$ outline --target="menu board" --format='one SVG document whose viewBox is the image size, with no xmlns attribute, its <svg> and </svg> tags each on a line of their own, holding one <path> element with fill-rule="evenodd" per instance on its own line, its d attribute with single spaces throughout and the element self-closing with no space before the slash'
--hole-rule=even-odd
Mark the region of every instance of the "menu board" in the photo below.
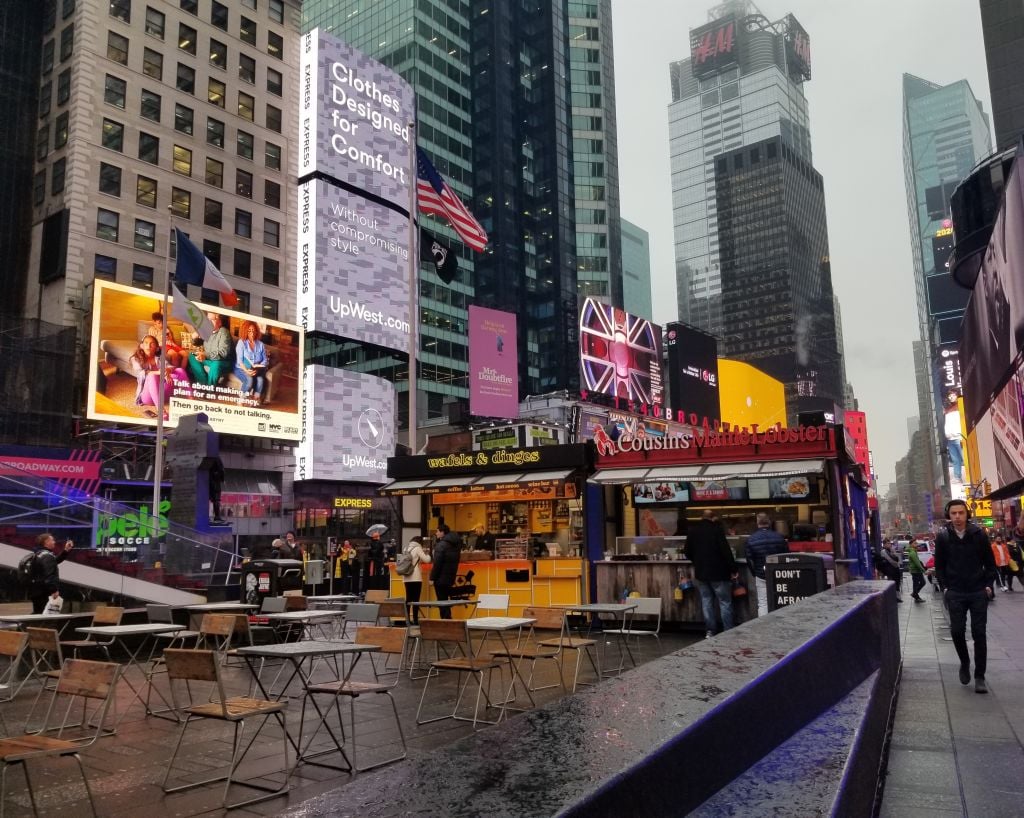
<svg viewBox="0 0 1024 818">
<path fill-rule="evenodd" d="M 690 481 L 690 493 L 693 500 L 743 500 L 747 498 L 747 481 L 743 479 L 726 480 Z"/>
<path fill-rule="evenodd" d="M 799 475 L 770 479 L 770 491 L 771 499 L 804 500 L 811 498 L 811 479 L 805 475 Z"/>
<path fill-rule="evenodd" d="M 672 502 L 689 502 L 690 494 L 687 483 L 683 482 L 667 481 L 656 483 L 639 483 L 633 485 L 633 501 L 637 505 Z"/>
</svg>

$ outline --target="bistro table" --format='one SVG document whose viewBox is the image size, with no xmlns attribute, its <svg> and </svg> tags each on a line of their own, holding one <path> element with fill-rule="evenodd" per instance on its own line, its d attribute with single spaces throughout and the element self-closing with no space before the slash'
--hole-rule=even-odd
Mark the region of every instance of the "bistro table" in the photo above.
<svg viewBox="0 0 1024 818">
<path fill-rule="evenodd" d="M 410 603 L 411 606 L 423 609 L 451 610 L 456 607 L 462 606 L 471 607 L 475 607 L 478 603 L 478 599 L 454 599 L 450 600 L 433 600 Z M 388 600 L 389 601 L 399 601 L 403 602 L 406 600 L 399 598 Z"/>
<path fill-rule="evenodd" d="M 305 598 L 309 604 L 326 608 L 341 607 L 353 602 L 358 602 L 362 600 L 358 595 L 346 594 L 334 594 L 330 595 L 325 595 L 309 596 Z"/>
<path fill-rule="evenodd" d="M 531 618 L 500 616 L 490 616 L 466 620 L 469 631 L 481 631 L 485 635 L 474 655 L 479 655 L 482 650 L 488 634 L 496 633 L 500 641 L 503 653 L 508 657 L 510 648 L 505 639 L 505 634 L 514 630 L 520 630 L 535 623 L 536 619 Z M 508 709 L 519 709 L 509 707 L 510 703 L 515 701 L 513 694 L 517 677 L 523 683 L 523 687 L 532 706 L 536 705 L 528 686 L 518 670 L 522 660 L 521 656 L 518 661 L 510 658 L 509 662 L 511 670 L 509 688 L 500 706 L 501 711 L 495 723 L 500 722 L 505 715 Z"/>
<path fill-rule="evenodd" d="M 340 641 L 309 640 L 305 641 L 240 647 L 236 654 L 244 657 L 263 697 L 268 699 L 281 700 L 293 679 L 298 678 L 303 687 L 303 710 L 297 739 L 289 736 L 289 740 L 296 752 L 296 766 L 302 761 L 344 772 L 352 772 L 353 766 L 344 748 L 344 738 L 340 744 L 338 738 L 325 721 L 326 715 L 308 691 L 316 659 L 350 655 L 354 657 L 347 670 L 339 677 L 341 681 L 348 681 L 362 654 L 380 651 L 379 646 Z M 342 767 L 311 760 L 334 750 L 330 749 L 309 753 L 309 744 L 303 752 L 301 747 L 302 729 L 307 699 L 311 701 L 336 750 L 340 753 L 347 767 Z M 273 697 L 264 687 L 261 679 L 254 666 L 255 660 L 263 660 L 269 658 L 277 658 L 289 662 L 294 669 L 279 692 Z M 311 662 L 309 673 L 303 672 L 303 666 L 307 661 Z"/>
<path fill-rule="evenodd" d="M 71 620 L 85 618 L 91 619 L 94 612 L 79 612 L 81 613 L 55 614 L 13 614 L 0 616 L 0 623 L 11 624 L 23 629 L 27 627 L 35 627 L 60 624 L 55 628 L 61 636 Z"/>
<path fill-rule="evenodd" d="M 627 653 L 634 667 L 636 667 L 636 661 L 629 647 L 625 632 L 628 628 L 632 618 L 632 614 L 637 607 L 637 603 L 633 602 L 625 603 L 595 603 L 552 606 L 566 610 L 567 614 L 594 614 L 599 618 L 601 614 L 610 615 L 618 624 L 618 635 L 620 655 L 620 664 L 616 670 L 603 670 L 603 665 L 600 661 L 600 651 L 598 651 L 598 662 L 599 680 L 612 673 L 620 673 L 623 669 Z M 588 632 L 592 631 L 592 620 Z"/>
<path fill-rule="evenodd" d="M 172 704 L 152 685 L 152 668 L 148 671 L 143 667 L 138 658 L 146 642 L 145 637 L 176 633 L 186 629 L 181 625 L 161 623 L 77 627 L 76 631 L 85 635 L 111 638 L 111 646 L 120 646 L 129 657 L 121 677 L 132 692 L 134 697 L 143 705 L 146 715 L 153 715 L 175 721 L 179 721 Z M 134 667 L 142 673 L 147 687 L 147 695 L 144 700 L 140 690 L 133 685 L 127 672 L 129 667 Z M 154 690 L 167 706 L 163 711 L 152 710 L 149 705 L 149 692 Z M 125 644 L 125 639 L 138 636 L 144 637 L 133 650 Z M 118 725 L 128 710 L 127 706 L 117 721 Z M 174 719 L 162 714 L 175 713 Z M 152 655 L 145 661 L 151 661 Z"/>
<path fill-rule="evenodd" d="M 286 612 L 261 614 L 261 617 L 273 623 L 283 623 L 289 627 L 289 634 L 292 626 L 296 625 L 300 628 L 299 639 L 305 638 L 307 626 L 333 624 L 338 619 L 344 616 L 344 612 L 339 610 L 307 610 L 305 611 L 290 611 Z"/>
</svg>

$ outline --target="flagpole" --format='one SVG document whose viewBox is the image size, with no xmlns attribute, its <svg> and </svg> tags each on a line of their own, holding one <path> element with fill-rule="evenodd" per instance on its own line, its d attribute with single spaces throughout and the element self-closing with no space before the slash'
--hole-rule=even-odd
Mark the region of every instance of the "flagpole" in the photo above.
<svg viewBox="0 0 1024 818">
<path fill-rule="evenodd" d="M 419 310 L 419 300 L 417 282 L 417 271 L 419 260 L 415 217 L 417 204 L 417 142 L 415 129 L 416 125 L 415 120 L 410 124 L 410 156 L 409 205 L 409 262 L 408 267 L 410 294 L 410 333 L 408 349 L 408 410 L 409 444 L 410 454 L 416 454 L 418 450 L 417 441 L 417 349 Z"/>
<path fill-rule="evenodd" d="M 157 422 L 156 445 L 154 460 L 154 474 L 152 514 L 154 518 L 159 519 L 161 497 L 163 462 L 164 424 L 166 374 L 167 358 L 166 353 L 169 319 L 169 298 L 172 279 L 171 264 L 171 246 L 175 228 L 172 213 L 170 217 L 170 230 L 166 260 L 162 315 L 162 336 L 160 340 L 160 350 L 158 388 L 159 404 L 156 408 L 157 412 Z"/>
</svg>

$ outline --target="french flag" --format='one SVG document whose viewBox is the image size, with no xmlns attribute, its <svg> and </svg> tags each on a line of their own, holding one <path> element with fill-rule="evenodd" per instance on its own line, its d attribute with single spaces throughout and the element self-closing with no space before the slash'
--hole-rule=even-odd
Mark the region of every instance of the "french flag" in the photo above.
<svg viewBox="0 0 1024 818">
<path fill-rule="evenodd" d="M 175 277 L 176 283 L 185 285 L 192 284 L 221 293 L 221 299 L 225 307 L 235 307 L 239 301 L 233 289 L 219 270 L 179 228 L 175 227 L 177 254 Z"/>
</svg>

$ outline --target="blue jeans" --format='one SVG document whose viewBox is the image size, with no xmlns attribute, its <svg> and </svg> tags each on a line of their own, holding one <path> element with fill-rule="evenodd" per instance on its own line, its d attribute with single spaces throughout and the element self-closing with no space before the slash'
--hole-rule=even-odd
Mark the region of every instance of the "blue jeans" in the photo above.
<svg viewBox="0 0 1024 818">
<path fill-rule="evenodd" d="M 247 393 L 254 392 L 257 397 L 262 397 L 264 389 L 265 383 L 265 370 L 257 370 L 261 373 L 254 376 L 249 376 L 241 367 L 235 366 L 234 373 L 242 383 L 242 392 Z"/>
<path fill-rule="evenodd" d="M 717 623 L 718 619 L 715 609 L 715 599 L 717 598 L 724 630 L 729 630 L 735 626 L 732 605 L 732 585 L 730 581 L 707 582 L 697 581 L 697 585 L 701 596 L 703 614 L 707 631 L 718 632 Z"/>
</svg>

